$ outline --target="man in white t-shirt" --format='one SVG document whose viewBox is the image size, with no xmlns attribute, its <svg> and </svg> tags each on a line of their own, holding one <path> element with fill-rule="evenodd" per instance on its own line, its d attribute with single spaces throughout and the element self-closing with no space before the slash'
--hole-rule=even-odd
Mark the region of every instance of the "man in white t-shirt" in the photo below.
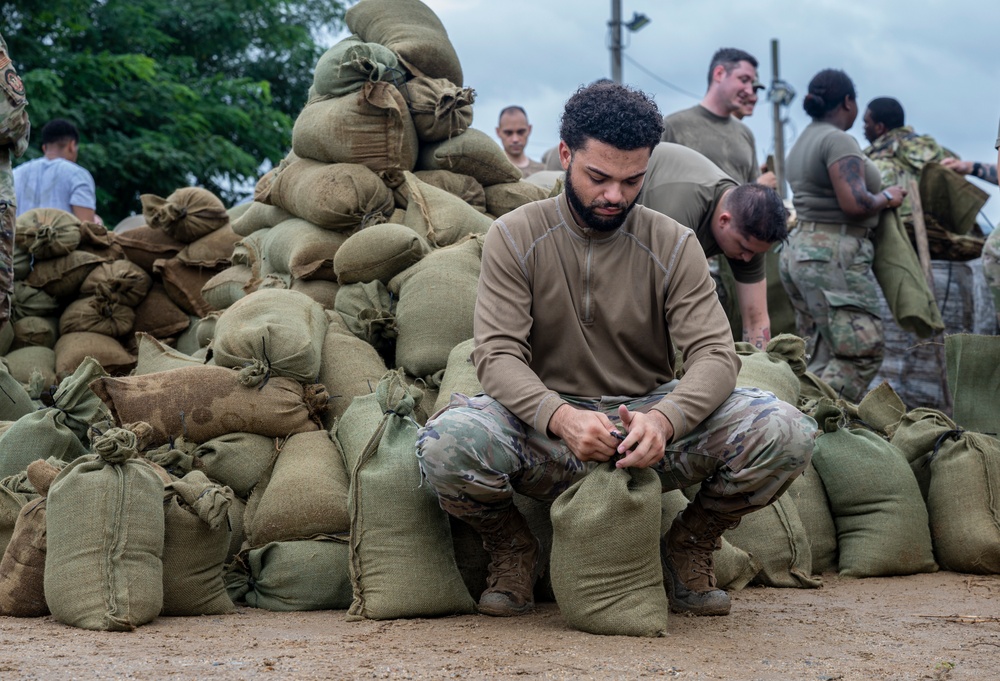
<svg viewBox="0 0 1000 681">
<path fill-rule="evenodd" d="M 13 170 L 17 203 L 17 216 L 35 208 L 56 208 L 72 213 L 82 221 L 101 222 L 96 213 L 96 198 L 95 183 L 91 173 L 76 163 L 79 147 L 79 134 L 76 125 L 64 119 L 54 119 L 43 127 L 41 135 L 41 146 L 44 156 L 17 166 Z"/>
</svg>

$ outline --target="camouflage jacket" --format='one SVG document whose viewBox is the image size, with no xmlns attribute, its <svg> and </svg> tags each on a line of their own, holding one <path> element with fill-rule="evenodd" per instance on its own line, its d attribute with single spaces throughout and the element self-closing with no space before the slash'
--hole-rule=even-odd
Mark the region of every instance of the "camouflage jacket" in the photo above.
<svg viewBox="0 0 1000 681">
<path fill-rule="evenodd" d="M 16 156 L 21 156 L 27 148 L 30 131 L 30 125 L 26 108 L 28 104 L 23 84 L 9 56 L 6 43 L 0 34 L 0 147 L 9 147 Z"/>
<path fill-rule="evenodd" d="M 902 126 L 885 133 L 863 151 L 875 164 L 880 171 L 883 187 L 898 185 L 909 191 L 909 183 L 911 179 L 919 182 L 920 173 L 924 165 L 929 162 L 937 162 L 954 155 L 940 145 L 930 136 L 916 134 L 910 126 Z M 901 215 L 908 215 L 913 212 L 908 196 L 900 208 Z"/>
</svg>

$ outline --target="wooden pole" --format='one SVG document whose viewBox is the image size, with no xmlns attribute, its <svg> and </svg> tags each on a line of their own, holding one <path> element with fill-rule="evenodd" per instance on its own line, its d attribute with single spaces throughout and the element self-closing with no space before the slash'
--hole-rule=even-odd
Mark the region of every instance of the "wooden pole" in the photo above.
<svg viewBox="0 0 1000 681">
<path fill-rule="evenodd" d="M 785 182 L 785 162 L 784 143 L 783 122 L 781 116 L 781 104 L 776 100 L 772 105 L 773 113 L 774 143 L 774 172 L 776 177 L 778 194 L 783 200 L 787 198 L 787 192 Z M 779 78 L 779 47 L 777 39 L 772 39 L 771 44 L 772 70 L 772 82 L 777 82 Z"/>
<path fill-rule="evenodd" d="M 611 5 L 611 20 L 609 23 L 611 31 L 610 49 L 611 53 L 611 79 L 616 83 L 622 83 L 622 46 L 621 29 L 622 25 L 621 18 L 621 0 L 612 0 Z"/>
</svg>

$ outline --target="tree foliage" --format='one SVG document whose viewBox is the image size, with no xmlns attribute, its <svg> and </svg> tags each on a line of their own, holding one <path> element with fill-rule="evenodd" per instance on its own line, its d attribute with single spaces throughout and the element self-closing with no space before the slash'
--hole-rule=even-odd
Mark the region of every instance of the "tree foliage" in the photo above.
<svg viewBox="0 0 1000 681">
<path fill-rule="evenodd" d="M 179 187 L 195 184 L 211 189 L 230 204 L 241 198 L 239 188 L 253 182 L 264 159 L 276 163 L 289 149 L 292 121 L 304 104 L 316 62 L 325 47 L 319 44 L 321 35 L 334 35 L 341 29 L 348 0 L 23 0 L 0 3 L 0 26 L 27 91 L 31 121 L 36 131 L 51 118 L 62 117 L 74 121 L 81 131 L 80 162 L 94 174 L 98 189 L 98 211 L 109 225 L 140 209 L 140 193 L 167 195 Z M 36 135 L 26 159 L 41 155 Z"/>
</svg>

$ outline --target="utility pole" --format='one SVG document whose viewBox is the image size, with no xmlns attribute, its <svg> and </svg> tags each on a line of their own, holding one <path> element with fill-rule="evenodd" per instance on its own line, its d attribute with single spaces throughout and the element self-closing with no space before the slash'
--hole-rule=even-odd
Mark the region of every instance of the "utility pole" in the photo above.
<svg viewBox="0 0 1000 681">
<path fill-rule="evenodd" d="M 611 0 L 611 20 L 609 24 L 611 31 L 611 44 L 610 48 L 611 54 L 611 79 L 616 83 L 622 83 L 622 38 L 621 31 L 622 27 L 621 16 L 621 0 Z"/>
<path fill-rule="evenodd" d="M 781 109 L 782 103 L 778 97 L 772 98 L 774 138 L 774 170 L 777 182 L 777 188 L 779 195 L 783 200 L 787 198 L 787 194 L 785 182 L 785 157 L 783 123 L 781 115 Z M 779 70 L 779 48 L 777 39 L 771 39 L 772 83 L 780 83 Z"/>
</svg>

